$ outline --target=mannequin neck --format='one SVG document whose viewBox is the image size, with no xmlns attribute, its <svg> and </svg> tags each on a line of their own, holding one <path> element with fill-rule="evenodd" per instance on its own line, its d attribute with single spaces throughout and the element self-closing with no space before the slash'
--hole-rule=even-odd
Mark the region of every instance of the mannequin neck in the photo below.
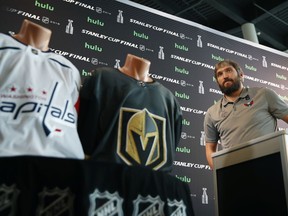
<svg viewBox="0 0 288 216">
<path fill-rule="evenodd" d="M 19 33 L 18 33 L 12 36 L 15 38 L 26 45 L 29 45 L 43 51 L 47 51 L 49 48 L 49 44 L 52 32 L 50 30 L 30 21 L 25 19 L 23 22 L 21 27 Z"/>
<path fill-rule="evenodd" d="M 124 66 L 118 69 L 121 71 L 121 72 L 136 79 L 137 80 L 145 82 L 150 82 L 154 81 L 149 76 L 149 71 L 151 62 L 147 60 L 131 54 L 128 54 L 126 58 L 126 60 Z"/>
</svg>

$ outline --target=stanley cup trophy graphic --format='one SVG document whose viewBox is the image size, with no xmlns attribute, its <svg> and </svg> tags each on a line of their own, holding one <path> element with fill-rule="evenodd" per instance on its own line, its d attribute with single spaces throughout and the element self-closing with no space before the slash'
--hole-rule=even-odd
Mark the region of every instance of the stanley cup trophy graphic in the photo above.
<svg viewBox="0 0 288 216">
<path fill-rule="evenodd" d="M 68 19 L 68 24 L 66 26 L 66 31 L 64 31 L 68 34 L 73 34 L 73 30 L 74 30 L 72 23 L 73 23 L 73 20 Z"/>
<path fill-rule="evenodd" d="M 165 58 L 163 48 L 165 47 L 159 46 L 160 49 L 158 53 L 158 58 L 164 60 Z"/>
<path fill-rule="evenodd" d="M 200 80 L 199 83 L 199 88 L 198 86 L 199 94 L 204 94 L 204 90 L 203 81 Z"/>
<path fill-rule="evenodd" d="M 208 204 L 208 197 L 207 192 L 207 188 L 201 188 L 203 189 L 202 200 L 202 204 Z"/>
<path fill-rule="evenodd" d="M 119 59 L 115 59 L 116 63 L 115 62 L 114 68 L 118 68 L 116 69 L 120 68 L 120 60 Z"/>
<path fill-rule="evenodd" d="M 262 56 L 262 66 L 267 68 L 267 65 L 266 56 Z"/>
<path fill-rule="evenodd" d="M 123 16 L 123 11 L 122 10 L 118 10 L 119 14 L 118 12 L 117 18 L 117 22 L 120 23 L 122 23 L 123 25 L 124 21 Z"/>
<path fill-rule="evenodd" d="M 201 38 L 201 35 L 196 35 L 198 36 L 197 43 L 197 47 L 201 47 L 202 49 L 203 46 Z"/>
</svg>

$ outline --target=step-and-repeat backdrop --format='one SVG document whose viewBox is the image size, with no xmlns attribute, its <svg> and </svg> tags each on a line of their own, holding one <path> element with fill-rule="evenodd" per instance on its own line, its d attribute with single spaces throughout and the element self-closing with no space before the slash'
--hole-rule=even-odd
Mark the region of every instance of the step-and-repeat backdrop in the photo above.
<svg viewBox="0 0 288 216">
<path fill-rule="evenodd" d="M 56 0 L 9 0 L 1 3 L 0 23 L 1 21 L 1 32 L 18 32 L 24 19 L 28 19 L 52 30 L 52 35 L 50 47 L 54 52 L 67 58 L 78 68 L 82 78 L 92 75 L 95 68 L 105 66 L 116 68 L 123 65 L 127 54 L 130 53 L 147 59 L 151 61 L 150 75 L 172 91 L 179 101 L 183 112 L 183 129 L 174 164 L 173 174 L 182 181 L 189 184 L 195 215 L 202 216 L 214 215 L 214 200 L 213 173 L 206 161 L 205 154 L 205 144 L 203 128 L 203 122 L 206 110 L 222 96 L 213 77 L 214 66 L 218 61 L 229 58 L 240 63 L 245 73 L 245 86 L 261 86 L 273 89 L 286 101 L 288 101 L 288 86 L 287 82 L 288 74 L 288 55 L 279 51 L 237 38 L 189 21 L 127 1 L 97 0 L 92 1 L 86 0 Z M 284 128 L 287 126 L 280 122 L 280 127 Z"/>
</svg>

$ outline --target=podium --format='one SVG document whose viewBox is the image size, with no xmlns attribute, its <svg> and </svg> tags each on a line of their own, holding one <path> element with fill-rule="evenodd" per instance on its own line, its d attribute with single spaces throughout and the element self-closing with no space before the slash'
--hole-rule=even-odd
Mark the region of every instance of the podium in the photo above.
<svg viewBox="0 0 288 216">
<path fill-rule="evenodd" d="M 272 133 L 233 147 L 229 149 L 221 150 L 212 154 L 213 164 L 214 162 L 213 177 L 214 183 L 216 216 L 259 216 L 269 216 L 273 215 L 282 216 L 287 216 L 288 212 L 287 208 L 288 204 L 288 161 L 287 157 L 288 151 L 288 132 L 285 130 Z"/>
</svg>

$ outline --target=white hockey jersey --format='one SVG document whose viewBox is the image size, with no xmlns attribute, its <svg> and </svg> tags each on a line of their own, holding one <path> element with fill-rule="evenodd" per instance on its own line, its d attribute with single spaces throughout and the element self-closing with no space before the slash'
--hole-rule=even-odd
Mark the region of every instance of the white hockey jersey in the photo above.
<svg viewBox="0 0 288 216">
<path fill-rule="evenodd" d="M 77 131 L 77 111 L 75 105 L 78 101 L 80 84 L 81 80 L 79 72 L 75 66 L 67 59 L 50 51 L 44 52 L 30 46 L 25 45 L 7 34 L 0 33 L 0 156 L 33 155 L 66 158 L 72 158 L 83 159 L 84 155 Z"/>
</svg>

